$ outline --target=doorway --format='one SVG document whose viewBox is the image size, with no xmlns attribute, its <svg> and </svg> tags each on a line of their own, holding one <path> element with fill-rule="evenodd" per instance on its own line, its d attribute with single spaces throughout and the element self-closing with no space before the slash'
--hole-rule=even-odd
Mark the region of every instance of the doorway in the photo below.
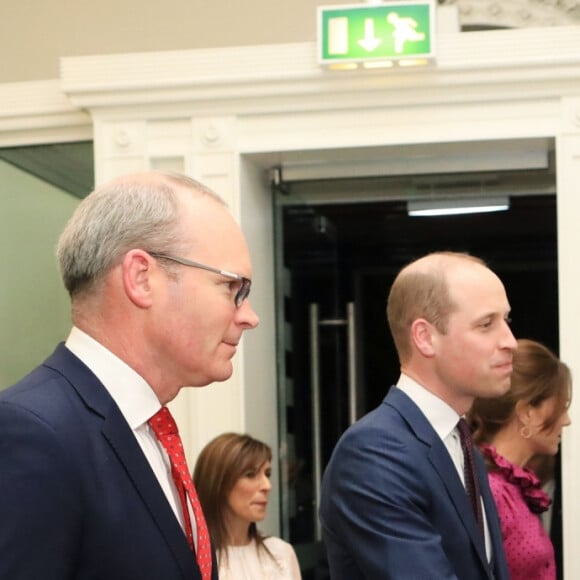
<svg viewBox="0 0 580 580">
<path fill-rule="evenodd" d="M 281 508 L 283 534 L 296 546 L 306 578 L 319 578 L 315 573 L 322 557 L 317 513 L 321 475 L 338 438 L 351 423 L 378 405 L 399 375 L 396 352 L 388 331 L 385 310 L 387 293 L 396 274 L 408 262 L 428 252 L 439 250 L 465 251 L 484 259 L 504 282 L 512 308 L 512 327 L 516 337 L 536 339 L 558 352 L 558 291 L 555 175 L 551 170 L 493 173 L 494 186 L 489 175 L 466 173 L 423 175 L 419 181 L 451 197 L 465 191 L 466 185 L 486 183 L 486 192 L 509 191 L 509 209 L 504 212 L 432 217 L 410 217 L 407 212 L 408 191 L 416 191 L 417 178 L 384 177 L 280 183 L 275 189 L 277 277 L 285 283 L 279 284 L 277 310 L 286 330 L 278 341 L 281 447 L 284 451 L 281 468 L 283 486 Z M 557 552 L 561 556 L 560 541 L 561 517 L 556 511 L 556 525 L 552 526 Z M 332 191 L 331 200 L 325 202 L 325 192 Z"/>
</svg>

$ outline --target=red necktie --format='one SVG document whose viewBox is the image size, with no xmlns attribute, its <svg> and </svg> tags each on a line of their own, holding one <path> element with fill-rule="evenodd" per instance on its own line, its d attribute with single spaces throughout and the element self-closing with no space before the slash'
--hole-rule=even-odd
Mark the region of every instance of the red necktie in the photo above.
<svg viewBox="0 0 580 580">
<path fill-rule="evenodd" d="M 197 532 L 197 560 L 203 580 L 211 580 L 212 560 L 211 545 L 207 526 L 195 487 L 189 472 L 177 426 L 168 408 L 163 406 L 148 422 L 156 436 L 165 449 L 170 459 L 172 470 L 172 475 L 180 497 L 185 524 L 185 529 L 187 540 L 192 550 L 195 551 L 191 523 L 186 498 L 186 494 L 189 498 L 195 519 Z"/>
<path fill-rule="evenodd" d="M 483 516 L 482 511 L 479 487 L 475 466 L 473 454 L 473 442 L 468 424 L 462 417 L 457 425 L 460 435 L 460 439 L 464 457 L 464 473 L 466 490 L 472 505 L 477 522 L 482 535 L 484 534 Z"/>
</svg>

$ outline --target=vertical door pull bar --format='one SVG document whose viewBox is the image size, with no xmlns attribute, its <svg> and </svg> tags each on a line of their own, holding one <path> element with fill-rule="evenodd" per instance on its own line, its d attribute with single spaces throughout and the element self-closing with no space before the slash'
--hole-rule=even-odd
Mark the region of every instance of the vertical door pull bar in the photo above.
<svg viewBox="0 0 580 580">
<path fill-rule="evenodd" d="M 322 474 L 321 429 L 320 404 L 320 351 L 319 326 L 346 326 L 348 335 L 347 339 L 348 355 L 348 417 L 350 425 L 357 420 L 356 365 L 356 347 L 354 303 L 347 303 L 347 319 L 330 319 L 320 320 L 318 304 L 312 303 L 309 311 L 310 333 L 311 388 L 312 426 L 313 439 L 312 443 L 313 464 L 315 523 L 315 540 L 321 540 L 321 528 L 318 513 L 320 502 L 320 485 Z"/>
<path fill-rule="evenodd" d="M 310 326 L 310 349 L 311 371 L 311 381 L 312 429 L 313 439 L 312 443 L 313 461 L 314 511 L 314 520 L 315 540 L 319 541 L 322 539 L 321 526 L 318 515 L 318 511 L 320 506 L 320 486 L 322 474 L 321 464 L 322 462 L 321 443 L 320 396 L 320 376 L 319 353 L 319 313 L 318 304 L 312 303 L 309 310 Z"/>
<path fill-rule="evenodd" d="M 348 302 L 347 305 L 348 359 L 348 373 L 349 421 L 351 425 L 358 419 L 357 397 L 357 386 L 356 382 L 357 377 L 356 368 L 356 339 L 355 316 L 354 302 Z"/>
</svg>

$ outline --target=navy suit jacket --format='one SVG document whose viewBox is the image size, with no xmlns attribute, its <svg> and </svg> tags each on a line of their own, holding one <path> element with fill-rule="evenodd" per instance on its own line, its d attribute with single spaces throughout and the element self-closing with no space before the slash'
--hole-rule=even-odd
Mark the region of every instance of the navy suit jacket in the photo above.
<svg viewBox="0 0 580 580">
<path fill-rule="evenodd" d="M 90 370 L 61 344 L 52 356 L 19 383 L 0 394 L 0 578 L 8 580 L 200 580 L 200 573 L 183 531 L 134 435 L 109 393 Z M 213 579 L 217 579 L 217 568 L 214 557 Z"/>
<path fill-rule="evenodd" d="M 478 452 L 476 458 L 479 480 L 492 541 L 493 561 L 491 567 L 487 562 L 484 540 L 478 529 L 472 508 L 455 466 L 445 446 L 421 411 L 400 389 L 393 387 L 380 406 L 349 428 L 338 442 L 323 477 L 320 515 L 332 580 L 432 580 L 466 580 L 509 579 L 497 512 L 490 490 L 485 466 Z"/>
</svg>

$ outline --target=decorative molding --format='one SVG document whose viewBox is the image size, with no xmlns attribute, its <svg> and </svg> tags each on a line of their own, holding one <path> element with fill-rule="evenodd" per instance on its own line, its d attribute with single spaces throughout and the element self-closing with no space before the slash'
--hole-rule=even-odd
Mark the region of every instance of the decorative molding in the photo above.
<svg viewBox="0 0 580 580">
<path fill-rule="evenodd" d="M 578 98 L 567 98 L 562 100 L 562 112 L 563 116 L 562 134 L 580 136 L 580 97 Z"/>
<path fill-rule="evenodd" d="M 12 146 L 76 141 L 92 139 L 92 123 L 89 114 L 72 104 L 62 90 L 58 80 L 0 84 L 0 146 Z"/>
<path fill-rule="evenodd" d="M 519 28 L 563 26 L 580 24 L 580 2 L 575 0 L 440 0 L 439 5 L 454 5 L 458 7 L 460 25 L 465 28 L 491 27 L 500 28 Z"/>
<path fill-rule="evenodd" d="M 143 156 L 145 155 L 146 139 L 146 122 L 141 121 L 135 122 L 111 122 L 103 124 L 103 140 L 102 142 L 104 158 L 117 158 Z"/>
<path fill-rule="evenodd" d="M 193 119 L 193 127 L 194 149 L 199 152 L 208 151 L 223 151 L 227 150 L 231 151 L 235 149 L 236 145 L 235 119 L 232 117 L 205 117 Z"/>
<path fill-rule="evenodd" d="M 288 97 L 293 110 L 317 110 L 340 109 L 355 101 L 362 106 L 373 106 L 373 98 L 382 104 L 401 104 L 407 106 L 427 100 L 432 103 L 434 91 L 442 102 L 450 101 L 459 90 L 466 99 L 470 90 L 475 101 L 480 99 L 482 85 L 504 85 L 511 90 L 514 99 L 520 99 L 522 90 L 531 98 L 566 93 L 577 94 L 580 75 L 580 25 L 539 29 L 497 30 L 441 34 L 438 40 L 438 55 L 436 66 L 419 69 L 366 70 L 343 72 L 326 70 L 317 64 L 315 43 L 286 44 L 252 47 L 225 48 L 164 53 L 144 53 L 63 58 L 61 62 L 62 88 L 75 105 L 113 115 L 122 111 L 138 118 L 154 106 L 159 113 L 162 106 L 169 105 L 167 114 L 175 115 L 181 102 L 183 115 L 220 116 L 274 112 L 288 109 Z"/>
</svg>

